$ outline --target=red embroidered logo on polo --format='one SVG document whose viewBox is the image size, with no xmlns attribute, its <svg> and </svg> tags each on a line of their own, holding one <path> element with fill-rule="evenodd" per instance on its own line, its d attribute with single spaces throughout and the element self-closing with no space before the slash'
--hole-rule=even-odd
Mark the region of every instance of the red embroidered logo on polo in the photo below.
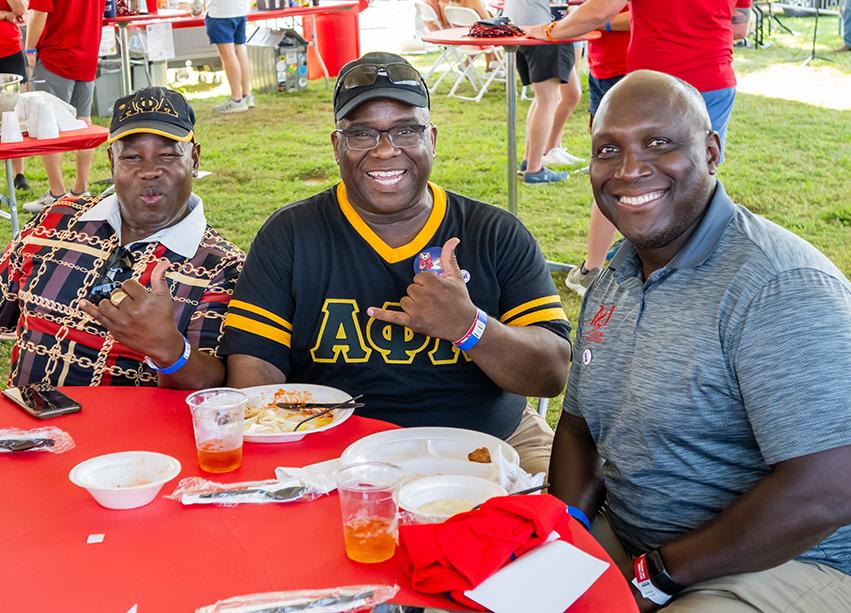
<svg viewBox="0 0 851 613">
<path fill-rule="evenodd" d="M 590 328 L 585 335 L 586 342 L 603 342 L 604 338 L 604 333 L 603 329 L 609 322 L 616 308 L 616 305 L 609 306 L 602 303 L 599 309 L 590 321 Z"/>
</svg>

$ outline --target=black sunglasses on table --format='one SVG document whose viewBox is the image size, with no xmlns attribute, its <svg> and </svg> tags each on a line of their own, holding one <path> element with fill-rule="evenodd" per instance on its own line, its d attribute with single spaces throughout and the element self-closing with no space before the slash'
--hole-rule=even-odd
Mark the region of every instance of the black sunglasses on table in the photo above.
<svg viewBox="0 0 851 613">
<path fill-rule="evenodd" d="M 121 287 L 122 283 L 132 277 L 134 260 L 131 251 L 120 245 L 110 256 L 94 285 L 89 292 L 88 300 L 94 304 L 98 304 L 105 299 L 109 299 L 112 292 Z"/>
</svg>

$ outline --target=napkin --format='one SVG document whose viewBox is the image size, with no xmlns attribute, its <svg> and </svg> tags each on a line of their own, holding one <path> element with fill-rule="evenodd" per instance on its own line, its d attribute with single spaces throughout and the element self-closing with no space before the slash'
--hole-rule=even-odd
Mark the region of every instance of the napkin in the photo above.
<svg viewBox="0 0 851 613">
<path fill-rule="evenodd" d="M 409 525 L 400 527 L 400 551 L 414 588 L 425 593 L 447 593 L 462 605 L 478 611 L 486 610 L 464 595 L 464 591 L 474 588 L 506 564 L 548 540 L 554 530 L 568 541 L 571 533 L 569 525 L 572 520 L 566 512 L 566 504 L 554 497 L 546 494 L 533 496 L 510 496 L 493 498 L 484 503 L 479 509 L 456 515 L 440 524 Z"/>
</svg>

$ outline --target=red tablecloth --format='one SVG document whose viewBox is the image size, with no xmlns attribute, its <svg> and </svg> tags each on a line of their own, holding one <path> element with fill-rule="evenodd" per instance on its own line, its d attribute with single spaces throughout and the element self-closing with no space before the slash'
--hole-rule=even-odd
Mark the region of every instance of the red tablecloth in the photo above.
<svg viewBox="0 0 851 613">
<path fill-rule="evenodd" d="M 33 156 L 38 155 L 95 148 L 107 140 L 110 131 L 106 128 L 97 125 L 78 130 L 61 132 L 59 138 L 41 140 L 24 136 L 23 142 L 13 143 L 0 143 L 0 160 Z"/>
<path fill-rule="evenodd" d="M 365 435 L 395 427 L 380 421 L 353 417 L 337 428 L 288 444 L 245 444 L 243 466 L 231 474 L 212 476 L 201 473 L 197 465 L 190 417 L 183 401 L 187 392 L 146 388 L 66 388 L 65 392 L 82 403 L 82 412 L 42 422 L 28 416 L 7 400 L 0 401 L 0 426 L 34 427 L 54 424 L 71 434 L 78 446 L 65 454 L 37 453 L 0 454 L 0 548 L 3 560 L 0 576 L 0 611 L 74 611 L 123 613 L 137 603 L 140 613 L 187 611 L 237 594 L 367 583 L 396 583 L 402 586 L 395 602 L 453 608 L 449 600 L 416 593 L 409 586 L 398 559 L 375 565 L 356 564 L 345 557 L 337 496 L 332 494 L 311 502 L 223 507 L 204 505 L 186 507 L 161 497 L 173 491 L 180 477 L 202 475 L 222 481 L 240 481 L 274 477 L 275 466 L 300 466 L 337 457 L 349 444 Z M 141 509 L 119 511 L 102 508 L 85 491 L 71 484 L 66 475 L 81 460 L 104 453 L 138 449 L 165 452 L 183 463 L 179 477 L 165 485 L 159 498 Z M 574 613 L 621 613 L 631 610 L 629 589 L 619 572 L 612 566 L 570 611 Z M 576 544 L 597 557 L 609 559 L 589 534 L 576 534 Z M 90 534 L 105 534 L 102 544 L 85 544 Z"/>
<path fill-rule="evenodd" d="M 319 6 L 299 7 L 294 7 L 261 11 L 253 11 L 247 14 L 247 21 L 259 21 L 271 19 L 299 17 L 311 15 L 318 15 L 332 12 L 352 9 L 359 5 L 357 1 L 326 1 Z M 126 17 L 104 18 L 104 24 L 126 24 L 132 27 L 143 27 L 148 24 L 159 23 L 170 23 L 174 29 L 204 26 L 205 22 L 204 16 L 180 15 L 165 15 L 161 13 L 156 15 L 141 15 Z"/>
</svg>

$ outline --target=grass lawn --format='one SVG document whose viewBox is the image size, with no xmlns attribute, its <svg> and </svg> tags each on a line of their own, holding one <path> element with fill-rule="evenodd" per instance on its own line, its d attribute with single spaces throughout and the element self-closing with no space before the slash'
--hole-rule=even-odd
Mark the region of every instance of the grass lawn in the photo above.
<svg viewBox="0 0 851 613">
<path fill-rule="evenodd" d="M 851 269 L 851 111 L 835 111 L 807 104 L 739 93 L 731 120 L 725 163 L 718 174 L 733 199 L 804 237 L 831 258 L 848 276 Z M 338 174 L 331 150 L 329 133 L 333 128 L 330 91 L 318 80 L 301 94 L 257 94 L 257 108 L 251 112 L 227 116 L 213 115 L 211 106 L 221 100 L 201 99 L 192 101 L 198 118 L 197 130 L 202 149 L 202 168 L 214 174 L 197 182 L 194 189 L 204 200 L 209 222 L 245 250 L 257 229 L 273 210 L 335 184 Z M 446 97 L 448 83 L 432 99 L 432 119 L 438 127 L 438 153 L 432 178 L 447 188 L 490 203 L 506 206 L 504 89 L 496 85 L 479 104 Z M 588 211 L 592 196 L 586 174 L 573 174 L 564 185 L 519 186 L 519 217 L 529 226 L 549 259 L 578 263 L 584 255 Z M 743 74 L 766 68 L 770 64 L 798 64 L 808 49 L 811 18 L 785 20 L 800 36 L 774 35 L 769 49 L 736 49 L 736 68 Z M 587 91 L 565 131 L 565 143 L 570 151 L 587 157 L 590 141 L 587 131 Z M 821 19 L 820 52 L 840 46 L 834 18 Z M 41 162 L 29 161 L 27 173 L 34 190 L 29 196 L 37 197 L 47 189 Z M 836 61 L 830 66 L 851 79 L 851 54 L 830 54 Z M 96 179 L 110 175 L 104 149 L 97 153 L 91 176 Z M 580 300 L 565 289 L 562 300 L 572 321 L 576 320 Z M 518 102 L 518 142 L 523 146 L 523 121 L 528 101 Z M 435 55 L 413 57 L 416 64 L 427 68 Z M 560 399 L 551 403 L 550 418 L 554 420 L 560 407 Z M 69 155 L 65 177 L 73 177 L 72 159 Z M 4 364 L 8 359 L 8 342 L 0 357 Z"/>
</svg>

